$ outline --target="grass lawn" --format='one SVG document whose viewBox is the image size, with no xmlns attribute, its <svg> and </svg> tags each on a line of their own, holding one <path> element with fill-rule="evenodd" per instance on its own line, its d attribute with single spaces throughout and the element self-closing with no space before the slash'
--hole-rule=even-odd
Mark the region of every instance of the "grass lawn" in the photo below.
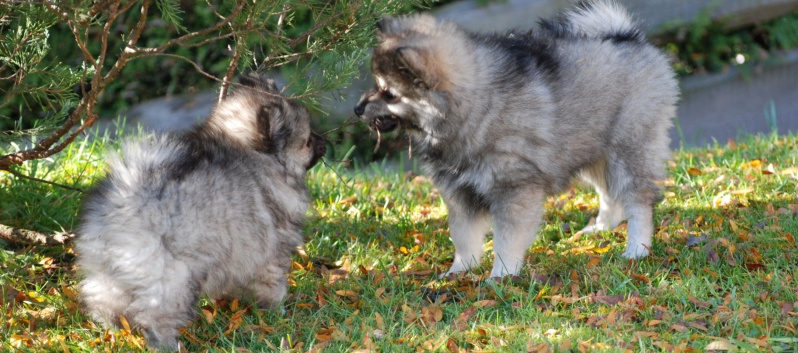
<svg viewBox="0 0 798 353">
<path fill-rule="evenodd" d="M 294 259 L 284 314 L 255 310 L 242 302 L 201 300 L 197 317 L 181 333 L 189 351 L 250 352 L 292 351 L 359 352 L 696 352 L 713 351 L 798 352 L 798 215 L 798 135 L 780 136 L 751 137 L 715 147 L 674 152 L 662 202 L 656 206 L 653 255 L 636 262 L 621 258 L 626 232 L 623 225 L 614 231 L 588 236 L 574 235 L 596 215 L 598 199 L 589 189 L 576 186 L 546 201 L 545 222 L 520 277 L 497 282 L 486 281 L 489 261 L 473 273 L 449 280 L 437 280 L 452 262 L 453 248 L 449 240 L 445 206 L 436 190 L 423 175 L 386 171 L 378 164 L 336 174 L 329 167 L 319 166 L 310 171 L 309 182 L 313 200 L 306 229 L 307 245 Z M 142 336 L 127 329 L 107 330 L 93 324 L 80 310 L 77 302 L 75 256 L 70 246 L 28 246 L 0 241 L 0 351 L 43 352 L 105 352 L 138 351 L 145 345 Z M 3 172 L 0 176 L 0 220 L 2 224 L 53 233 L 75 228 L 82 193 L 42 183 L 25 181 Z M 52 159 L 27 163 L 19 172 L 86 189 L 103 174 L 103 154 L 115 144 L 96 139 L 80 141 Z M 486 257 L 493 256 L 488 242 Z M 2 153 L 14 147 L 0 147 Z"/>
</svg>

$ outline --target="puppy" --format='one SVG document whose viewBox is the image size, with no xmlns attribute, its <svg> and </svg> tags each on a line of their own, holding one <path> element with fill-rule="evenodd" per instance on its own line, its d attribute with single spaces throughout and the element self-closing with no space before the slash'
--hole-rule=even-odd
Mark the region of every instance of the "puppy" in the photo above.
<svg viewBox="0 0 798 353">
<path fill-rule="evenodd" d="M 310 116 L 305 107 L 280 97 L 274 81 L 245 76 L 240 79 L 241 86 L 215 107 L 207 121 L 186 134 L 157 136 L 124 143 L 121 155 L 109 158 L 109 174 L 86 198 L 75 246 L 78 253 L 78 264 L 85 277 L 80 283 L 81 299 L 91 317 L 107 326 L 119 326 L 121 316 L 144 333 L 151 349 L 178 350 L 178 331 L 194 314 L 199 295 L 205 294 L 213 298 L 234 296 L 253 301 L 262 307 L 277 308 L 285 295 L 291 256 L 303 241 L 302 228 L 309 200 L 305 174 L 325 152 L 325 141 L 310 130 Z"/>
<path fill-rule="evenodd" d="M 410 135 L 413 149 L 443 197 L 449 212 L 450 235 L 455 247 L 454 263 L 447 274 L 466 271 L 479 263 L 490 219 L 493 224 L 494 261 L 491 276 L 517 275 L 523 266 L 526 252 L 535 239 L 542 216 L 545 195 L 560 193 L 576 175 L 594 186 L 601 200 L 596 224 L 582 229 L 587 233 L 611 229 L 628 219 L 628 242 L 623 257 L 634 258 L 648 256 L 653 233 L 652 212 L 661 195 L 655 180 L 665 178 L 665 162 L 669 157 L 669 136 L 679 94 L 677 81 L 665 55 L 648 43 L 625 10 L 609 0 L 583 3 L 556 18 L 541 21 L 539 30 L 527 33 L 483 34 L 469 32 L 454 24 L 423 15 L 384 19 L 378 26 L 379 45 L 373 51 L 372 71 L 377 85 L 365 94 L 354 110 L 372 129 L 385 132 L 400 128 Z"/>
</svg>

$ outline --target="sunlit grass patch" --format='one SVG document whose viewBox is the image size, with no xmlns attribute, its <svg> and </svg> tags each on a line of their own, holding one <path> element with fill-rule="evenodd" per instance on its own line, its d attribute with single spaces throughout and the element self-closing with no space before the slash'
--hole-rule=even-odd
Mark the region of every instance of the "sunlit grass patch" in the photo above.
<svg viewBox="0 0 798 353">
<path fill-rule="evenodd" d="M 662 201 L 655 207 L 655 237 L 651 256 L 636 262 L 620 258 L 626 235 L 624 224 L 610 232 L 579 236 L 575 233 L 596 216 L 597 198 L 590 190 L 578 185 L 547 199 L 540 239 L 529 249 L 528 264 L 519 277 L 496 282 L 486 281 L 492 249 L 489 241 L 484 264 L 472 273 L 440 281 L 437 276 L 450 266 L 453 254 L 446 221 L 447 211 L 437 191 L 422 173 L 376 164 L 353 169 L 314 167 L 308 179 L 313 201 L 308 216 L 305 249 L 294 257 L 285 314 L 255 309 L 242 302 L 201 300 L 197 316 L 181 333 L 188 350 L 237 352 L 306 351 L 449 352 L 453 351 L 568 352 L 702 352 L 712 348 L 740 347 L 743 351 L 790 352 L 798 348 L 797 222 L 798 136 L 767 135 L 701 149 L 678 151 L 670 164 Z M 70 247 L 23 247 L 6 244 L 0 254 L 0 288 L 2 292 L 0 350 L 43 351 L 137 351 L 144 342 L 138 332 L 99 329 L 79 311 L 75 292 L 76 274 Z M 30 185 L 7 174 L 0 174 L 0 186 L 15 193 L 4 199 L 1 223 L 51 232 L 74 229 L 81 194 L 48 185 Z M 61 183 L 87 187 L 102 175 L 102 156 L 109 146 L 82 141 L 84 153 L 74 149 L 67 159 L 40 162 L 36 175 Z M 20 190 L 28 187 L 51 195 L 46 203 Z M 6 205 L 28 205 L 25 211 L 6 212 Z"/>
</svg>

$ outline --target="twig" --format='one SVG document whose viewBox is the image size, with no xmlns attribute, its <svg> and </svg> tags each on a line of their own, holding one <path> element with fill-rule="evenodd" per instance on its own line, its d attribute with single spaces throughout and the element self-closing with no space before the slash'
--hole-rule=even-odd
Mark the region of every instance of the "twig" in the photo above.
<svg viewBox="0 0 798 353">
<path fill-rule="evenodd" d="M 22 174 L 12 169 L 8 168 L 9 169 L 3 169 L 7 172 L 17 177 L 34 181 L 48 184 L 65 189 L 80 192 L 85 194 L 85 190 L 80 188 L 75 187 L 57 183 L 50 181 Z"/>
<path fill-rule="evenodd" d="M 326 158 L 322 158 L 322 163 L 330 169 L 343 184 L 347 189 L 352 190 L 352 186 L 349 185 L 349 182 L 344 179 L 337 171 L 334 167 L 327 162 Z"/>
<path fill-rule="evenodd" d="M 13 243 L 18 244 L 53 246 L 62 245 L 72 240 L 76 235 L 72 233 L 66 233 L 46 234 L 30 230 L 12 227 L 0 224 L 0 239 Z"/>
<path fill-rule="evenodd" d="M 352 119 L 351 115 L 350 117 L 337 127 L 330 130 L 326 131 L 320 135 L 325 136 L 336 131 L 340 130 L 344 128 L 355 124 L 359 122 L 356 120 L 352 120 Z"/>
</svg>

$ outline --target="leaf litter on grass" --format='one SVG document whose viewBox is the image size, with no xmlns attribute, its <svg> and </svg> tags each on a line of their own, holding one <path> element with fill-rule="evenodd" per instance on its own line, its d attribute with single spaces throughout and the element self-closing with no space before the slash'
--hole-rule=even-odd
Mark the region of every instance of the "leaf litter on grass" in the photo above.
<svg viewBox="0 0 798 353">
<path fill-rule="evenodd" d="M 757 136 L 722 146 L 678 152 L 670 166 L 670 179 L 663 182 L 665 198 L 655 211 L 656 234 L 651 256 L 636 262 L 620 259 L 626 232 L 623 226 L 609 232 L 587 235 L 573 233 L 594 218 L 598 201 L 595 195 L 579 185 L 547 200 L 540 240 L 530 248 L 528 265 L 519 277 L 495 282 L 487 281 L 486 262 L 472 273 L 441 280 L 436 277 L 450 266 L 452 253 L 443 203 L 428 179 L 411 174 L 384 172 L 369 176 L 358 172 L 347 178 L 349 186 L 322 168 L 313 169 L 308 180 L 315 201 L 308 225 L 308 243 L 293 262 L 285 314 L 262 310 L 234 301 L 202 301 L 196 318 L 180 334 L 190 351 L 413 351 L 456 352 L 511 351 L 541 352 L 734 351 L 790 352 L 798 349 L 798 289 L 795 240 L 798 205 L 795 165 L 798 154 L 798 136 Z M 68 247 L 50 250 L 32 247 L 3 249 L 0 308 L 3 317 L 0 350 L 45 351 L 136 351 L 144 345 L 140 334 L 131 329 L 107 330 L 98 327 L 79 311 L 75 286 L 76 277 Z M 493 255 L 488 242 L 485 260 Z"/>
</svg>

